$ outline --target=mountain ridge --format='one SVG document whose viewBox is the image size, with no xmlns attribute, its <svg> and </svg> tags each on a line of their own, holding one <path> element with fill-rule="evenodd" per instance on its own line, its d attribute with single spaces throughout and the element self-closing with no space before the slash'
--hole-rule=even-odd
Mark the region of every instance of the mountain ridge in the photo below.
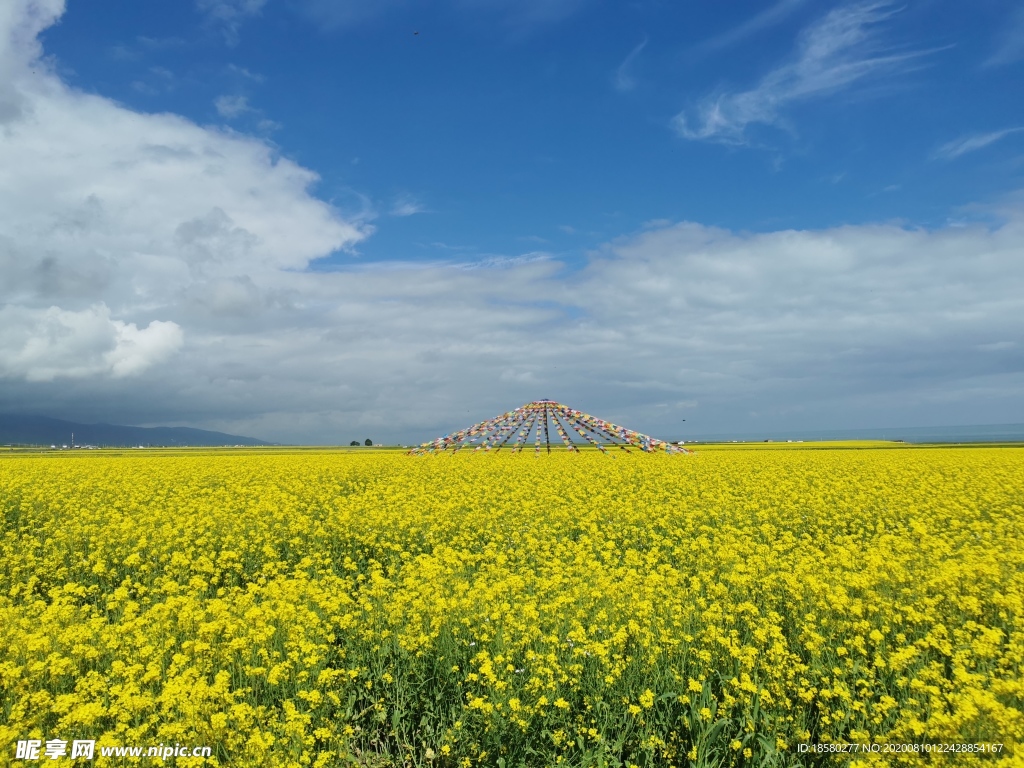
<svg viewBox="0 0 1024 768">
<path fill-rule="evenodd" d="M 85 424 L 38 415 L 12 414 L 0 414 L 0 445 L 70 446 L 73 432 L 75 446 L 121 447 L 142 445 L 147 446 L 188 446 L 205 447 L 231 445 L 268 446 L 276 444 L 255 438 L 187 427 L 142 427 L 101 423 Z"/>
</svg>

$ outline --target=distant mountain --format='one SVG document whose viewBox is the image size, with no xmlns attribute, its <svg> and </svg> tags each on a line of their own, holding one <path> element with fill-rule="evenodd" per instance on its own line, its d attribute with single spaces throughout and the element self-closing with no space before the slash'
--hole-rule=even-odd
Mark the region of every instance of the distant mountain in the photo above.
<svg viewBox="0 0 1024 768">
<path fill-rule="evenodd" d="M 100 447 L 147 446 L 222 446 L 229 445 L 264 446 L 273 444 L 258 439 L 205 430 L 181 427 L 140 427 L 105 424 L 82 424 L 39 416 L 0 414 L 0 445 L 70 445 L 73 432 L 75 446 L 95 445 Z"/>
</svg>

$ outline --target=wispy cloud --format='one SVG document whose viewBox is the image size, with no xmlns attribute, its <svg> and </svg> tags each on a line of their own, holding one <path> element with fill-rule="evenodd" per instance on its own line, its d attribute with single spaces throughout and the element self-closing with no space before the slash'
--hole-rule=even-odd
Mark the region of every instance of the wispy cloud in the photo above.
<svg viewBox="0 0 1024 768">
<path fill-rule="evenodd" d="M 411 216 L 417 214 L 427 212 L 427 208 L 417 200 L 408 195 L 401 195 L 395 201 L 390 212 L 392 216 L 403 217 Z"/>
<path fill-rule="evenodd" d="M 173 72 L 163 67 L 156 66 L 148 68 L 148 75 L 142 79 L 138 79 L 132 82 L 133 89 L 141 93 L 148 95 L 155 95 L 174 89 L 176 82 L 176 78 Z"/>
<path fill-rule="evenodd" d="M 265 79 L 263 75 L 251 71 L 243 67 L 230 63 L 226 67 L 227 74 L 241 79 L 250 80 L 257 83 L 262 83 Z"/>
<path fill-rule="evenodd" d="M 676 116 L 673 124 L 680 135 L 688 139 L 712 140 L 736 144 L 746 143 L 745 130 L 751 124 L 778 124 L 786 107 L 792 103 L 833 94 L 873 77 L 905 71 L 912 62 L 933 51 L 912 51 L 896 52 L 883 46 L 878 38 L 878 26 L 900 11 L 887 2 L 871 2 L 845 6 L 835 9 L 800 33 L 795 60 L 771 71 L 752 89 L 740 92 L 726 92 L 708 98 L 694 110 L 685 110 Z"/>
<path fill-rule="evenodd" d="M 462 252 L 480 250 L 476 245 L 455 245 L 439 241 L 435 241 L 429 244 L 421 243 L 418 244 L 424 247 L 429 247 L 436 248 L 447 251 Z"/>
<path fill-rule="evenodd" d="M 942 145 L 933 152 L 933 159 L 951 160 L 971 152 L 979 150 L 1012 134 L 1024 131 L 1024 126 L 1020 126 L 987 133 L 982 133 L 963 136 Z"/>
<path fill-rule="evenodd" d="M 561 22 L 577 12 L 587 4 L 590 0 L 454 0 L 454 6 L 478 13 L 493 13 L 501 18 L 506 26 L 517 29 L 521 32 L 533 28 Z"/>
<path fill-rule="evenodd" d="M 238 31 L 241 24 L 247 17 L 258 15 L 268 0 L 196 0 L 196 7 L 211 22 L 221 27 L 225 40 L 230 46 L 238 43 Z"/>
<path fill-rule="evenodd" d="M 420 272 L 434 272 L 440 270 L 452 270 L 467 271 L 508 269 L 552 260 L 552 255 L 542 251 L 535 251 L 517 256 L 509 256 L 498 254 L 479 254 L 476 258 L 469 260 L 427 260 L 405 261 L 400 260 L 359 263 L 346 263 L 333 266 L 327 273 L 371 274 L 376 273 L 393 273 L 406 274 Z"/>
<path fill-rule="evenodd" d="M 370 3 L 359 2 L 355 0 L 298 0 L 296 6 L 302 14 L 327 29 L 335 29 L 352 26 L 375 18 L 403 5 L 402 0 L 380 0 Z"/>
<path fill-rule="evenodd" d="M 139 45 L 149 50 L 160 51 L 183 47 L 187 45 L 186 41 L 182 38 L 174 36 L 166 37 L 152 37 L 141 35 L 136 38 Z"/>
<path fill-rule="evenodd" d="M 254 110 L 248 103 L 247 97 L 243 95 L 222 95 L 217 98 L 214 103 L 219 114 L 226 119 L 234 119 L 245 113 Z"/>
<path fill-rule="evenodd" d="M 633 90 L 636 86 L 635 80 L 629 72 L 632 62 L 642 51 L 648 43 L 646 36 L 638 45 L 634 47 L 617 68 L 613 80 L 613 84 L 616 90 L 624 92 Z"/>
<path fill-rule="evenodd" d="M 188 44 L 184 39 L 177 37 L 154 38 L 141 35 L 135 38 L 135 42 L 131 44 L 121 43 L 115 45 L 108 49 L 109 54 L 116 60 L 131 61 L 140 59 L 143 55 L 156 52 L 162 52 L 184 47 Z"/>
<path fill-rule="evenodd" d="M 994 67 L 1006 65 L 1024 58 L 1024 6 L 1018 6 L 1012 15 L 1002 27 L 1001 32 L 994 51 L 984 63 L 985 67 Z"/>
<path fill-rule="evenodd" d="M 768 28 L 781 22 L 802 6 L 806 4 L 806 0 L 780 0 L 776 4 L 762 11 L 746 21 L 722 34 L 712 38 L 698 45 L 694 51 L 698 53 L 707 53 L 729 47 Z"/>
<path fill-rule="evenodd" d="M 575 13 L 590 0 L 448 0 L 445 4 L 468 17 L 497 19 L 504 28 L 514 30 L 520 35 L 531 30 L 560 22 Z M 292 0 L 291 4 L 304 15 L 328 29 L 338 29 L 357 26 L 390 14 L 398 15 L 405 12 L 416 3 L 411 0 L 376 0 L 372 3 L 361 0 Z M 218 2 L 223 0 L 207 0 L 213 2 Z"/>
</svg>

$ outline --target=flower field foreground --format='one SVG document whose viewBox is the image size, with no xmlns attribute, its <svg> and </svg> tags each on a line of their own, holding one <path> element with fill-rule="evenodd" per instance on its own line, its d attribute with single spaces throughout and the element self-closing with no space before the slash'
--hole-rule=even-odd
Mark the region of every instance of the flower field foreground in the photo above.
<svg viewBox="0 0 1024 768">
<path fill-rule="evenodd" d="M 0 585 L 0 764 L 12 763 L 17 739 L 83 739 L 101 744 L 207 744 L 213 757 L 178 759 L 176 765 L 291 766 L 607 766 L 1020 765 L 1024 730 L 1024 450 L 1013 448 L 905 448 L 853 450 L 703 450 L 693 457 L 582 454 L 410 457 L 382 452 L 167 452 L 44 454 L 0 459 L 0 508 L 4 516 Z M 1002 743 L 1001 754 L 863 754 L 841 758 L 798 751 L 800 743 Z"/>
</svg>

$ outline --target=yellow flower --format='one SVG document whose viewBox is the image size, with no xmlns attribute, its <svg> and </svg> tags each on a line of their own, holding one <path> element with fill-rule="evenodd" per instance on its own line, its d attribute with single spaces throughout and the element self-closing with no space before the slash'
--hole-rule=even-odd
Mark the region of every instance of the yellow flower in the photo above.
<svg viewBox="0 0 1024 768">
<path fill-rule="evenodd" d="M 447 765 L 516 762 L 528 746 L 540 765 L 567 765 L 580 742 L 611 733 L 631 755 L 649 751 L 668 766 L 698 755 L 683 744 L 703 738 L 711 721 L 734 722 L 745 740 L 719 734 L 706 751 L 739 754 L 748 734 L 773 733 L 779 751 L 808 740 L 815 711 L 815 740 L 914 743 L 936 736 L 967 743 L 983 732 L 1019 732 L 1019 686 L 1007 671 L 1019 667 L 1016 618 L 1024 614 L 1024 599 L 1008 578 L 1024 569 L 1024 465 L 1019 448 L 904 447 L 891 444 L 735 446 L 713 446 L 688 459 L 620 452 L 615 462 L 594 451 L 524 460 L 506 450 L 413 458 L 397 454 L 283 449 L 0 453 L 0 511 L 6 523 L 0 586 L 0 680 L 8 709 L 0 734 L 17 741 L 81 731 L 102 744 L 184 743 L 199 733 L 237 765 L 322 765 L 365 760 L 365 744 L 386 744 L 405 712 L 437 712 L 424 722 L 397 726 L 437 735 L 431 746 Z M 658 696 L 651 684 L 689 713 L 682 721 L 652 715 Z M 381 755 L 395 764 L 415 760 L 415 753 Z M 559 740 L 524 741 L 541 731 L 560 733 Z M 622 736 L 623 716 L 643 725 Z"/>
</svg>

